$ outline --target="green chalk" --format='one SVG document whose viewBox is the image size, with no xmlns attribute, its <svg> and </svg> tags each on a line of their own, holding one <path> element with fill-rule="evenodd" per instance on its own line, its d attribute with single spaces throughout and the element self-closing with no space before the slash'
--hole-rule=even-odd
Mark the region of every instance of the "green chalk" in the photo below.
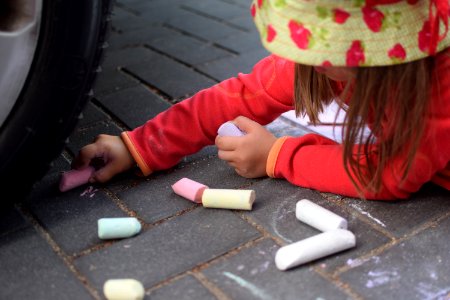
<svg viewBox="0 0 450 300">
<path fill-rule="evenodd" d="M 137 234 L 141 231 L 141 224 L 136 218 L 132 217 L 125 217 L 123 218 L 102 218 L 98 220 L 98 235 L 100 239 L 110 239 L 125 238 L 133 236 Z"/>
</svg>

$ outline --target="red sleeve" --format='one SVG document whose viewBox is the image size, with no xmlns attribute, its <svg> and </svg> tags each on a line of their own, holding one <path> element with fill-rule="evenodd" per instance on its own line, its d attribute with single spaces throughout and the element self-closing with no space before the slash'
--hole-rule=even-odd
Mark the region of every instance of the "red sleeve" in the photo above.
<svg viewBox="0 0 450 300">
<path fill-rule="evenodd" d="M 216 136 L 218 127 L 223 123 L 233 119 L 240 115 L 245 116 L 263 125 L 267 124 L 277 118 L 280 114 L 293 108 L 293 98 L 294 64 L 285 60 L 272 55 L 265 58 L 257 63 L 250 74 L 240 74 L 236 77 L 224 81 L 210 88 L 201 91 L 192 97 L 173 106 L 134 130 L 122 133 L 123 139 L 144 174 L 147 175 L 154 171 L 168 168 L 178 163 L 180 159 L 187 155 L 193 154 L 205 146 L 213 144 Z"/>
<path fill-rule="evenodd" d="M 375 194 L 366 192 L 364 196 L 368 199 L 388 200 L 393 199 L 403 199 L 408 197 L 419 189 L 426 182 L 433 181 L 450 190 L 450 176 L 444 178 L 443 174 L 448 174 L 450 169 L 450 58 L 448 49 L 447 53 L 442 53 L 437 59 L 431 94 L 431 109 L 424 123 L 425 131 L 411 168 L 405 180 L 401 182 L 401 167 L 404 157 L 397 157 L 389 161 L 382 175 L 382 187 L 379 193 Z M 268 161 L 267 169 L 269 176 L 285 178 L 292 183 L 303 187 L 354 197 L 360 197 L 345 171 L 343 161 L 343 149 L 340 144 L 321 136 L 311 134 L 297 138 L 280 138 L 271 150 Z M 367 164 L 365 160 L 360 160 L 361 165 Z M 378 155 L 373 148 L 371 155 Z"/>
</svg>

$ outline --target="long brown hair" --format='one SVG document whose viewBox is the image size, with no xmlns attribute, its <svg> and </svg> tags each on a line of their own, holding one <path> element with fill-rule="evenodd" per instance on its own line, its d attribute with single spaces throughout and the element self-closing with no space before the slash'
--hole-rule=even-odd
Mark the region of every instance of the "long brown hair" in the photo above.
<svg viewBox="0 0 450 300">
<path fill-rule="evenodd" d="M 347 173 L 362 197 L 364 192 L 376 193 L 380 191 L 382 183 L 382 175 L 390 160 L 399 157 L 403 158 L 400 170 L 401 181 L 406 178 L 418 148 L 424 130 L 423 126 L 428 107 L 433 63 L 433 58 L 427 58 L 408 63 L 382 67 L 358 67 L 355 80 L 347 83 L 341 95 L 336 95 L 331 80 L 326 76 L 315 71 L 313 67 L 297 64 L 295 70 L 295 87 L 294 91 L 295 109 L 297 115 L 307 115 L 313 123 L 317 123 L 319 113 L 323 111 L 323 106 L 330 103 L 334 98 L 338 98 L 347 105 L 340 105 L 346 112 L 343 134 L 343 162 Z M 365 137 L 361 134 L 366 124 L 370 124 L 371 134 Z M 360 164 L 361 160 L 366 160 L 366 164 Z"/>
</svg>

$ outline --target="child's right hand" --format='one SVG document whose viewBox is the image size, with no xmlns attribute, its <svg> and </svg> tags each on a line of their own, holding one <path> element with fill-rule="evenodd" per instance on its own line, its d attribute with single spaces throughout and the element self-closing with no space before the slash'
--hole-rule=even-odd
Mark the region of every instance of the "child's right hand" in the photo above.
<svg viewBox="0 0 450 300">
<path fill-rule="evenodd" d="M 105 182 L 111 179 L 115 175 L 130 169 L 136 165 L 135 161 L 120 137 L 102 134 L 99 134 L 96 138 L 94 142 L 83 147 L 79 152 L 78 156 L 73 161 L 72 168 L 77 169 L 82 169 L 94 163 L 99 160 L 103 163 L 101 165 L 89 180 L 89 182 Z"/>
</svg>

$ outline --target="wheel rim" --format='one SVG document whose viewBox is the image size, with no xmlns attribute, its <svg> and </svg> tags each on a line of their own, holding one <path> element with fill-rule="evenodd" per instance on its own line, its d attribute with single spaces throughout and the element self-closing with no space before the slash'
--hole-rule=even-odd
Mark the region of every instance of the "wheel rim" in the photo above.
<svg viewBox="0 0 450 300">
<path fill-rule="evenodd" d="M 19 96 L 25 82 L 31 66 L 37 45 L 42 12 L 42 0 L 4 0 L 0 2 L 0 66 L 2 66 L 0 70 L 0 127 L 2 126 L 10 113 Z"/>
</svg>

